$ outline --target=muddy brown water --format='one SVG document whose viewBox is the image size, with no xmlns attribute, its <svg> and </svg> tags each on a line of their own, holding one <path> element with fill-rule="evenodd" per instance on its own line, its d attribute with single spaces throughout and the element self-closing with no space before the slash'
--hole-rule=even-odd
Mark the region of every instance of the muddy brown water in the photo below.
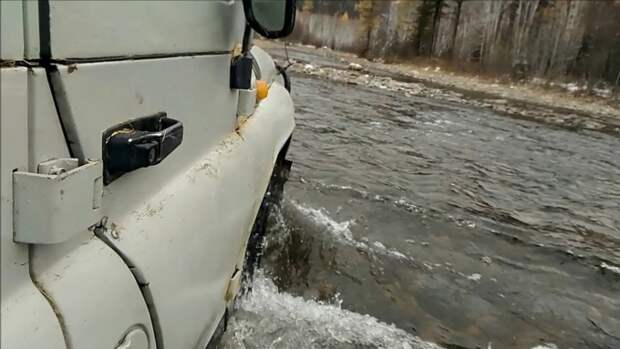
<svg viewBox="0 0 620 349">
<path fill-rule="evenodd" d="M 292 76 L 297 126 L 288 158 L 295 161 L 282 208 L 272 216 L 262 270 L 251 292 L 240 300 L 222 344 L 224 348 L 433 348 L 435 343 L 446 348 L 620 348 L 620 275 L 613 270 L 620 264 L 620 139 L 603 133 L 570 131 L 501 115 L 488 110 L 427 98 L 407 97 L 395 92 L 348 85 L 301 75 Z"/>
</svg>

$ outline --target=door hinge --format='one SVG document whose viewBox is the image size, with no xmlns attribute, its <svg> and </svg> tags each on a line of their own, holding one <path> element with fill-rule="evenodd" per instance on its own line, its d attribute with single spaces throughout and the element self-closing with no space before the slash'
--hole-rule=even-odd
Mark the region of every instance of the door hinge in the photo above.
<svg viewBox="0 0 620 349">
<path fill-rule="evenodd" d="M 14 227 L 14 241 L 23 243 L 46 244 L 60 243 L 87 229 L 101 220 L 103 214 L 101 208 L 103 193 L 103 167 L 101 161 L 89 161 L 79 166 L 78 159 L 54 159 L 38 164 L 38 173 L 17 171 L 13 173 L 13 205 Z"/>
</svg>

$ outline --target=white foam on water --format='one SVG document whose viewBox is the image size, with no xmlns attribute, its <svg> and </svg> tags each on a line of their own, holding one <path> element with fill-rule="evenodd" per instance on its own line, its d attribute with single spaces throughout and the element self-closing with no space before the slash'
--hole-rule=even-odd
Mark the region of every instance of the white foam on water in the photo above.
<svg viewBox="0 0 620 349">
<path fill-rule="evenodd" d="M 614 266 L 603 262 L 600 264 L 600 268 L 604 270 L 608 270 L 609 271 L 617 274 L 620 275 L 620 267 Z"/>
<path fill-rule="evenodd" d="M 555 344 L 551 343 L 547 343 L 542 345 L 537 345 L 537 346 L 530 348 L 533 349 L 558 349 L 558 348 Z"/>
<path fill-rule="evenodd" d="M 373 244 L 374 250 L 375 252 L 379 252 L 381 254 L 390 256 L 394 257 L 398 259 L 409 260 L 413 260 L 413 259 L 405 255 L 397 250 L 390 248 L 388 248 L 380 242 L 376 240 Z"/>
<path fill-rule="evenodd" d="M 416 204 L 404 197 L 402 197 L 397 200 L 394 201 L 394 206 L 402 208 L 410 212 L 420 212 L 421 210 Z"/>
<path fill-rule="evenodd" d="M 293 205 L 298 211 L 318 225 L 326 228 L 326 231 L 332 235 L 339 242 L 359 249 L 369 253 L 386 256 L 406 261 L 413 261 L 413 258 L 409 257 L 397 250 L 387 247 L 379 241 L 375 241 L 371 245 L 364 241 L 361 241 L 355 238 L 350 228 L 355 224 L 355 220 L 347 220 L 342 222 L 338 222 L 331 218 L 325 208 L 318 209 L 306 206 L 295 201 L 291 201 Z"/>
<path fill-rule="evenodd" d="M 237 301 L 237 309 L 230 322 L 229 327 L 222 341 L 222 348 L 294 348 L 298 349 L 313 348 L 390 348 L 433 349 L 441 347 L 424 341 L 411 334 L 392 325 L 384 323 L 369 315 L 364 315 L 343 309 L 338 304 L 328 304 L 302 298 L 279 291 L 272 281 L 259 270 L 255 278 L 251 292 Z"/>
<path fill-rule="evenodd" d="M 360 195 L 361 197 L 366 198 L 368 197 L 368 192 L 364 190 L 352 187 L 353 186 L 347 185 L 342 185 L 326 183 L 320 180 L 316 180 L 318 181 L 314 181 L 314 184 L 326 189 L 345 190 L 354 192 Z"/>
<path fill-rule="evenodd" d="M 331 218 L 325 208 L 316 209 L 300 204 L 295 201 L 292 201 L 293 206 L 305 216 L 309 218 L 318 225 L 325 227 L 328 232 L 329 232 L 340 241 L 356 247 L 367 247 L 367 245 L 362 242 L 355 240 L 351 231 L 350 228 L 356 221 L 352 219 L 341 222 L 338 222 Z"/>
<path fill-rule="evenodd" d="M 481 277 L 482 277 L 481 274 L 475 273 L 473 274 L 472 274 L 468 276 L 467 277 L 468 280 L 475 281 L 480 281 Z"/>
</svg>

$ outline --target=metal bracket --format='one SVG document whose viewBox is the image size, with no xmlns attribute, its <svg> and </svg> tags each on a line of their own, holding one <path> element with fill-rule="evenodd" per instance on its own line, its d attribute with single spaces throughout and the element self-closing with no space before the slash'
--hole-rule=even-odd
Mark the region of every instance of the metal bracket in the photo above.
<svg viewBox="0 0 620 349">
<path fill-rule="evenodd" d="M 41 174 L 58 175 L 74 169 L 78 167 L 79 163 L 78 159 L 72 158 L 62 158 L 60 159 L 56 159 L 45 161 L 39 164 L 37 169 L 37 173 Z"/>
<path fill-rule="evenodd" d="M 39 173 L 17 171 L 13 173 L 13 191 L 14 241 L 23 243 L 46 244 L 59 243 L 65 241 L 100 221 L 102 217 L 101 205 L 103 194 L 103 166 L 101 161 L 91 161 L 79 167 L 77 159 L 57 159 L 41 163 L 38 167 Z"/>
<path fill-rule="evenodd" d="M 248 118 L 254 113 L 256 104 L 256 88 L 240 90 L 239 91 L 238 105 L 237 114 L 238 117 L 243 117 Z"/>
</svg>

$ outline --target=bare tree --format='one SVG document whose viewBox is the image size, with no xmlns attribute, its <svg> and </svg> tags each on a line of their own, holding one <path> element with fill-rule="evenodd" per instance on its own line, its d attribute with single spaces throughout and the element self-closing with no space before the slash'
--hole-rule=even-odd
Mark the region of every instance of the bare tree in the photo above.
<svg viewBox="0 0 620 349">
<path fill-rule="evenodd" d="M 433 56 L 449 59 L 455 62 L 471 62 L 490 72 L 501 73 L 510 72 L 519 79 L 537 75 L 549 78 L 577 78 L 593 82 L 605 80 L 608 86 L 618 85 L 620 67 L 620 0 L 595 1 L 581 0 L 343 0 L 336 1 L 321 0 L 306 0 L 299 9 L 307 17 L 312 13 L 321 14 L 312 19 L 313 26 L 305 25 L 306 31 L 321 31 L 320 35 L 300 36 L 301 40 L 322 40 L 324 45 L 329 45 L 339 35 L 347 35 L 346 41 L 357 41 L 350 48 L 367 57 L 422 56 Z M 339 33 L 337 26 L 334 33 L 326 32 L 319 21 L 334 22 L 329 16 L 335 16 L 347 10 L 352 26 L 360 29 L 356 38 L 350 38 L 350 32 Z"/>
</svg>

